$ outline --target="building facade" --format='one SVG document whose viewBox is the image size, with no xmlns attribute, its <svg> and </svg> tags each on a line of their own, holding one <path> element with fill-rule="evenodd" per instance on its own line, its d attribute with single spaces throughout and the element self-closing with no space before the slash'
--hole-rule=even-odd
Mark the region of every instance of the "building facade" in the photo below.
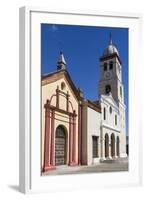
<svg viewBox="0 0 146 200">
<path fill-rule="evenodd" d="M 100 59 L 100 78 L 98 86 L 99 96 L 99 100 L 92 102 L 89 100 L 85 100 L 83 96 L 83 92 L 75 86 L 66 68 L 66 64 L 62 51 L 60 54 L 56 71 L 42 76 L 42 151 L 42 172 L 45 172 L 49 170 L 54 169 L 58 166 L 65 165 L 71 166 L 84 165 L 90 165 L 102 162 L 103 160 L 117 159 L 121 157 L 126 157 L 126 122 L 124 98 L 124 87 L 122 81 L 122 67 L 120 57 L 117 49 L 112 43 L 111 39 L 108 46 L 104 51 Z"/>
</svg>

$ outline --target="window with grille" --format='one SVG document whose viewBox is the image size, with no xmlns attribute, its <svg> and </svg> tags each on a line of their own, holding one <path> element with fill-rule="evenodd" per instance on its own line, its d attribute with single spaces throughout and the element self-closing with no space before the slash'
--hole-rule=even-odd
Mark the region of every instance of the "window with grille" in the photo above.
<svg viewBox="0 0 146 200">
<path fill-rule="evenodd" d="M 93 158 L 95 158 L 99 157 L 98 147 L 98 143 L 99 137 L 98 136 L 94 136 L 92 137 L 93 145 Z"/>
</svg>

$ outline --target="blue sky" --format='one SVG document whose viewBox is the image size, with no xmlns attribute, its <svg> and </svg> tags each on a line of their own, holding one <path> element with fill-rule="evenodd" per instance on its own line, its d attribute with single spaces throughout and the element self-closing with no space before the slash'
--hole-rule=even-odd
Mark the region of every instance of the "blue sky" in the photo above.
<svg viewBox="0 0 146 200">
<path fill-rule="evenodd" d="M 99 70 L 99 58 L 103 53 L 104 49 L 106 48 L 109 43 L 110 32 L 111 34 L 113 43 L 117 48 L 119 52 L 122 63 L 122 76 L 124 85 L 125 99 L 125 103 L 127 107 L 126 113 L 127 127 L 127 135 L 128 133 L 128 29 L 124 28 L 99 27 L 89 26 L 63 25 L 51 24 L 42 24 L 41 27 L 41 70 L 43 74 L 51 72 L 56 71 L 57 67 L 57 63 L 59 56 L 61 50 L 64 55 L 67 65 L 67 69 L 70 74 L 72 79 L 76 86 L 76 87 L 80 87 L 83 91 L 86 99 L 94 100 L 98 99 L 98 92 Z"/>
</svg>

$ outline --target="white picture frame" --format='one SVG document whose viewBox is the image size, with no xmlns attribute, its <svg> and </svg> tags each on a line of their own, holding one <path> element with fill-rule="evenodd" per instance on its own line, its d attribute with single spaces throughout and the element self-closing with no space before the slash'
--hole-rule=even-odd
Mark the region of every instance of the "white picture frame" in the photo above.
<svg viewBox="0 0 146 200">
<path fill-rule="evenodd" d="M 136 185 L 140 185 L 142 181 L 142 137 L 140 115 L 140 111 L 139 106 L 141 102 L 139 93 L 141 85 L 141 79 L 139 71 L 136 69 L 142 66 L 140 53 L 141 45 L 142 16 L 139 14 L 119 13 L 92 11 L 60 11 L 43 8 L 25 7 L 20 8 L 20 56 L 20 131 L 19 150 L 20 154 L 19 161 L 20 168 L 19 181 L 20 183 L 19 188 L 21 192 L 26 193 L 40 192 L 59 191 L 66 191 L 76 189 L 84 188 L 84 189 L 104 187 L 122 187 Z M 121 27 L 129 28 L 129 149 L 130 154 L 129 159 L 129 172 L 104 173 L 77 175 L 51 176 L 42 177 L 40 173 L 40 103 L 40 27 L 40 23 L 68 24 L 104 26 Z"/>
</svg>

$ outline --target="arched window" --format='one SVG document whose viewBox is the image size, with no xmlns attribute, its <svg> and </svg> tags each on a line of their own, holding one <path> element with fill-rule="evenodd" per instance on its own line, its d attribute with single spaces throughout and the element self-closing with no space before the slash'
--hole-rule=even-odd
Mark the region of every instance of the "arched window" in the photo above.
<svg viewBox="0 0 146 200">
<path fill-rule="evenodd" d="M 64 82 L 62 82 L 61 85 L 61 90 L 64 90 L 66 86 Z"/>
<path fill-rule="evenodd" d="M 117 115 L 115 115 L 115 125 L 117 125 Z"/>
<path fill-rule="evenodd" d="M 107 63 L 105 61 L 104 66 L 104 71 L 107 71 Z"/>
<path fill-rule="evenodd" d="M 112 107 L 110 105 L 109 111 L 111 115 L 112 113 Z"/>
<path fill-rule="evenodd" d="M 104 120 L 106 120 L 106 108 L 104 108 Z"/>
<path fill-rule="evenodd" d="M 110 85 L 106 85 L 105 88 L 105 93 L 108 94 L 111 92 L 111 86 Z"/>
<path fill-rule="evenodd" d="M 112 70 L 113 68 L 113 62 L 111 60 L 109 69 Z"/>
</svg>

